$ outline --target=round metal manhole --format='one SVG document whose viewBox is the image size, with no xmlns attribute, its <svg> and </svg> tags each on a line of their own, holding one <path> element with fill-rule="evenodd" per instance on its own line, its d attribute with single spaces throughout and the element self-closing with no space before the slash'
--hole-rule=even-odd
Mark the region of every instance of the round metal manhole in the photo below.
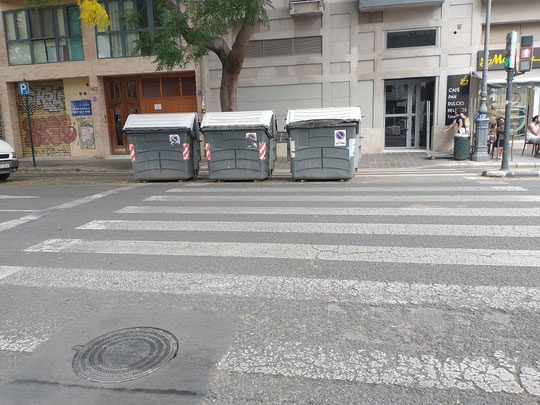
<svg viewBox="0 0 540 405">
<path fill-rule="evenodd" d="M 127 381 L 142 377 L 155 371 L 166 364 L 176 356 L 178 348 L 178 341 L 175 336 L 165 330 L 147 327 L 139 327 L 135 328 L 128 328 L 108 333 L 92 340 L 85 345 L 76 347 L 77 351 L 73 359 L 72 366 L 75 373 L 80 377 L 87 380 L 104 383 L 111 383 Z"/>
</svg>

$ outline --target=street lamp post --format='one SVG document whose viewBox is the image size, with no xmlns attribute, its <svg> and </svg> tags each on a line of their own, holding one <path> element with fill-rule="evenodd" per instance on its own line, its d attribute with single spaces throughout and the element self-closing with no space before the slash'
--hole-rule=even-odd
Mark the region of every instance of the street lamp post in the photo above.
<svg viewBox="0 0 540 405">
<path fill-rule="evenodd" d="M 490 29 L 491 7 L 491 0 L 486 0 L 486 19 L 485 30 L 484 49 L 483 66 L 481 88 L 481 98 L 476 121 L 476 132 L 474 152 L 471 157 L 471 160 L 476 161 L 485 161 L 489 160 L 489 156 L 487 152 L 487 141 L 489 126 L 489 119 L 487 115 L 488 111 L 487 106 L 487 81 L 489 58 L 489 43 Z"/>
</svg>

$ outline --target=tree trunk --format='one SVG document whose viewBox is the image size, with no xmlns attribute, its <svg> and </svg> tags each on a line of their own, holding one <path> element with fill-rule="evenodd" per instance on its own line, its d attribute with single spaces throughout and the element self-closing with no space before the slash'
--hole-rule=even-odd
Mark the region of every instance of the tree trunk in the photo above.
<svg viewBox="0 0 540 405">
<path fill-rule="evenodd" d="M 234 43 L 230 51 L 221 43 L 213 41 L 212 45 L 214 49 L 210 48 L 216 52 L 222 64 L 222 75 L 220 93 L 221 111 L 237 111 L 237 92 L 239 76 L 242 69 L 250 38 L 255 27 L 252 25 L 245 23 L 241 26 Z"/>
<path fill-rule="evenodd" d="M 228 69 L 227 65 L 224 65 L 222 69 L 222 74 L 220 90 L 220 98 L 221 110 L 225 112 L 228 111 L 237 111 L 237 91 L 238 85 L 239 71 L 235 72 Z"/>
</svg>

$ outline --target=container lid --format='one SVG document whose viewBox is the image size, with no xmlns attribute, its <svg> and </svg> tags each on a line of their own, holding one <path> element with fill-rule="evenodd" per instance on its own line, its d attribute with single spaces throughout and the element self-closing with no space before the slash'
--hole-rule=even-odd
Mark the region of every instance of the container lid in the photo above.
<svg viewBox="0 0 540 405">
<path fill-rule="evenodd" d="M 335 108 L 319 108 L 305 109 L 289 110 L 287 116 L 286 125 L 293 123 L 321 121 L 344 122 L 354 122 L 361 123 L 361 111 L 360 107 L 337 107 Z"/>
<path fill-rule="evenodd" d="M 264 110 L 262 111 L 247 111 L 225 112 L 210 112 L 206 113 L 202 121 L 201 128 L 202 131 L 212 129 L 231 129 L 244 128 L 248 129 L 253 128 L 263 128 L 272 130 L 274 113 L 272 110 Z"/>
<path fill-rule="evenodd" d="M 130 114 L 127 119 L 123 129 L 126 132 L 161 132 L 165 130 L 193 130 L 197 120 L 197 113 L 156 113 L 154 114 Z"/>
</svg>

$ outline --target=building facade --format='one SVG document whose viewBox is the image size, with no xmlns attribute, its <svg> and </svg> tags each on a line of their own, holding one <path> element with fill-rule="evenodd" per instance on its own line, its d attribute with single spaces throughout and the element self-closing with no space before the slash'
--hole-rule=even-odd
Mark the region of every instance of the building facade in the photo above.
<svg viewBox="0 0 540 405">
<path fill-rule="evenodd" d="M 287 110 L 292 108 L 358 106 L 362 108 L 363 153 L 378 153 L 394 150 L 452 149 L 452 135 L 443 131 L 456 107 L 463 107 L 473 119 L 477 108 L 485 7 L 483 0 L 274 0 L 269 13 L 269 27 L 258 26 L 251 40 L 239 81 L 238 106 L 240 110 L 271 109 L 277 112 L 279 131 L 283 130 Z M 76 6 L 67 4 L 39 10 L 23 10 L 21 1 L 12 0 L 1 3 L 2 19 L 0 33 L 0 100 L 4 138 L 14 145 L 18 153 L 29 154 L 28 128 L 23 97 L 17 96 L 17 81 L 28 80 L 31 86 L 31 124 L 40 155 L 99 156 L 126 153 L 126 141 L 121 129 L 128 113 L 203 111 L 219 111 L 220 62 L 212 53 L 199 64 L 180 72 L 157 73 L 151 59 L 134 55 L 133 39 L 160 22 L 154 19 L 152 1 L 108 0 L 103 2 L 113 23 L 110 30 L 101 32 L 93 28 L 79 26 Z M 504 109 L 504 89 L 500 88 L 505 75 L 499 63 L 507 31 L 516 30 L 520 35 L 531 34 L 537 38 L 533 71 L 519 77 L 513 107 L 515 133 L 522 133 L 521 125 L 540 110 L 540 18 L 534 18 L 537 0 L 493 0 L 490 48 L 490 115 L 495 119 Z M 146 19 L 138 31 L 127 31 L 120 18 L 121 12 L 134 7 L 144 8 Z M 230 43 L 234 35 L 234 29 L 228 39 Z"/>
<path fill-rule="evenodd" d="M 200 100 L 197 96 L 197 85 L 200 81 L 200 70 L 198 66 L 189 66 L 182 72 L 156 72 L 156 67 L 151 58 L 137 57 L 133 41 L 142 32 L 150 30 L 159 23 L 151 2 L 136 0 L 103 0 L 111 21 L 111 28 L 105 31 L 80 25 L 78 8 L 71 2 L 38 9 L 23 9 L 23 1 L 3 1 L 0 5 L 2 13 L 0 36 L 0 103 L 3 126 L 3 137 L 14 147 L 19 156 L 31 155 L 29 132 L 31 126 L 35 151 L 38 156 L 100 157 L 127 153 L 126 135 L 122 133 L 123 125 L 129 113 L 175 112 L 200 112 Z M 127 30 L 121 17 L 123 11 L 134 7 L 144 7 L 144 17 L 139 29 L 132 31 Z M 29 102 L 31 117 L 29 124 L 26 113 L 25 99 L 18 94 L 17 83 L 21 81 L 28 81 L 30 86 Z"/>
</svg>

